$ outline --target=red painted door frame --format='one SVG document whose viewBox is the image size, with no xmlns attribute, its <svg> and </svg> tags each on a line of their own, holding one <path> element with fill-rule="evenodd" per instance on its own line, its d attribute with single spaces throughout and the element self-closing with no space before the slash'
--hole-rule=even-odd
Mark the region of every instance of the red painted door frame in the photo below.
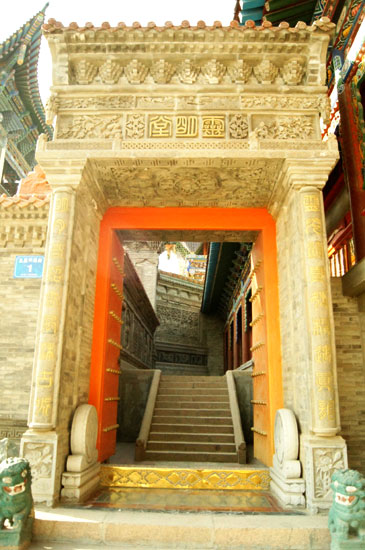
<svg viewBox="0 0 365 550">
<path fill-rule="evenodd" d="M 100 353 L 101 342 L 96 340 L 95 326 L 97 309 L 104 298 L 100 293 L 101 289 L 100 281 L 104 276 L 105 267 L 103 263 L 110 254 L 106 251 L 110 248 L 113 231 L 118 229 L 133 230 L 158 230 L 253 231 L 261 231 L 264 256 L 266 309 L 267 348 L 269 372 L 267 377 L 268 381 L 269 411 L 269 427 L 270 433 L 267 440 L 264 462 L 270 465 L 274 451 L 273 439 L 275 411 L 283 406 L 281 367 L 281 355 L 279 313 L 279 303 L 275 222 L 266 209 L 246 208 L 242 209 L 220 208 L 190 208 L 168 207 L 164 208 L 144 207 L 113 207 L 108 210 L 101 221 L 99 244 L 99 257 L 96 284 L 95 311 L 93 347 L 93 355 L 97 357 Z M 90 385 L 90 403 L 95 405 L 100 413 L 95 397 L 99 394 L 102 382 L 97 361 L 92 362 Z"/>
</svg>

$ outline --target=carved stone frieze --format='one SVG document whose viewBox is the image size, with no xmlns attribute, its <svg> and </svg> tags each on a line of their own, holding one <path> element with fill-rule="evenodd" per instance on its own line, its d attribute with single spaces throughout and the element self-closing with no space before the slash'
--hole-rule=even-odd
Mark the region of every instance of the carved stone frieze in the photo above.
<svg viewBox="0 0 365 550">
<path fill-rule="evenodd" d="M 248 138 L 250 134 L 256 139 L 302 140 L 316 137 L 313 116 L 289 116 L 275 117 L 238 114 L 213 114 L 191 115 L 181 114 L 176 116 L 155 113 L 147 115 L 147 125 L 145 115 L 139 114 L 113 115 L 96 115 L 86 114 L 72 116 L 68 115 L 59 117 L 56 139 L 74 139 L 79 140 L 100 138 L 120 140 L 124 137 L 128 139 L 166 139 L 176 138 L 209 140 L 214 139 L 229 139 L 240 140 Z M 176 143 L 172 142 L 168 144 L 176 147 Z M 253 131 L 248 130 L 252 127 Z"/>
<path fill-rule="evenodd" d="M 279 117 L 275 120 L 262 120 L 255 126 L 254 133 L 258 139 L 276 139 L 283 140 L 296 139 L 305 140 L 314 136 L 313 117 L 299 116 L 294 117 Z"/>
<path fill-rule="evenodd" d="M 57 132 L 57 139 L 86 139 L 98 138 L 111 139 L 121 139 L 122 135 L 122 119 L 119 115 L 103 117 L 88 115 L 78 115 L 78 116 L 67 118 L 68 117 L 63 118 L 61 123 L 58 127 Z"/>
<path fill-rule="evenodd" d="M 303 63 L 300 59 L 296 59 L 294 58 L 287 63 L 282 66 L 281 72 L 284 82 L 289 85 L 298 85 L 301 83 L 305 73 L 305 69 Z"/>
<path fill-rule="evenodd" d="M 181 82 L 185 84 L 194 84 L 200 72 L 200 68 L 195 65 L 190 59 L 186 59 L 181 62 L 178 66 L 176 71 Z"/>
<path fill-rule="evenodd" d="M 109 58 L 105 62 L 99 69 L 99 75 L 103 83 L 108 84 L 113 84 L 117 83 L 123 71 L 123 67 L 118 63 L 114 61 Z"/>
<path fill-rule="evenodd" d="M 201 68 L 202 73 L 206 78 L 210 84 L 219 84 L 222 80 L 226 72 L 226 66 L 224 65 L 216 59 L 212 59 L 204 64 Z"/>
<path fill-rule="evenodd" d="M 251 75 L 252 73 L 252 67 L 243 60 L 240 60 L 231 64 L 227 67 L 227 71 L 232 81 L 236 83 L 246 83 Z"/>
<path fill-rule="evenodd" d="M 165 84 L 170 82 L 171 78 L 175 71 L 175 67 L 165 60 L 161 59 L 151 65 L 151 74 L 156 84 Z"/>
<path fill-rule="evenodd" d="M 278 67 L 274 63 L 268 59 L 263 59 L 260 64 L 254 67 L 254 73 L 257 79 L 260 83 L 265 85 L 274 83 L 279 71 Z"/>
<path fill-rule="evenodd" d="M 95 64 L 83 59 L 74 64 L 74 71 L 75 79 L 76 83 L 82 85 L 89 84 L 93 81 L 96 76 L 98 72 L 98 68 Z"/>
<path fill-rule="evenodd" d="M 196 168 L 156 167 L 152 170 L 146 170 L 142 168 L 130 168 L 120 166 L 116 163 L 100 162 L 95 164 L 96 176 L 103 187 L 106 198 L 110 205 L 141 206 L 145 205 L 156 206 L 216 206 L 239 207 L 243 205 L 247 207 L 263 207 L 267 205 L 273 188 L 281 161 L 273 160 L 243 161 L 241 167 L 236 169 Z"/>
<path fill-rule="evenodd" d="M 132 84 L 139 84 L 143 83 L 148 73 L 148 68 L 142 63 L 138 60 L 134 59 L 125 67 L 124 72 L 129 83 Z"/>
</svg>

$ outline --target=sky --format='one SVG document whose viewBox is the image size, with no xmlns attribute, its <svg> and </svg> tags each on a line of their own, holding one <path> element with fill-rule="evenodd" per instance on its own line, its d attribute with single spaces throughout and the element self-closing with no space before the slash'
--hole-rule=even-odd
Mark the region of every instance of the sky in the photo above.
<svg viewBox="0 0 365 550">
<path fill-rule="evenodd" d="M 46 13 L 46 20 L 53 18 L 67 25 L 71 22 L 76 22 L 80 25 L 91 21 L 95 26 L 107 21 L 113 26 L 122 21 L 129 25 L 136 21 L 140 22 L 143 26 L 152 21 L 161 26 L 167 21 L 171 21 L 176 25 L 187 19 L 192 25 L 202 19 L 208 24 L 218 20 L 224 25 L 228 25 L 233 18 L 235 0 L 100 0 L 50 0 Z M 47 0 L 15 0 L 11 1 L 1 0 L 5 3 L 0 20 L 0 42 L 3 41 L 43 8 Z M 42 99 L 44 103 L 49 95 L 49 88 L 51 84 L 51 59 L 46 41 L 43 37 L 39 63 L 39 84 Z"/>
</svg>

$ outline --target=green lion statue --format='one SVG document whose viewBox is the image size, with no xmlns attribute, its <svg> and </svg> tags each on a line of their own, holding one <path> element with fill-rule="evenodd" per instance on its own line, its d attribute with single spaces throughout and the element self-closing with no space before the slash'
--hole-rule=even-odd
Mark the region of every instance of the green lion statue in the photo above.
<svg viewBox="0 0 365 550">
<path fill-rule="evenodd" d="M 332 538 L 331 549 L 339 549 L 343 548 L 350 549 L 365 548 L 365 479 L 358 471 L 347 469 L 335 471 L 332 477 L 331 487 L 333 491 L 333 502 L 329 514 L 329 527 Z"/>
<path fill-rule="evenodd" d="M 22 458 L 13 457 L 5 460 L 0 464 L 0 548 L 6 547 L 25 548 L 30 544 L 34 514 L 33 513 L 33 501 L 31 491 L 31 473 L 28 461 Z"/>
</svg>

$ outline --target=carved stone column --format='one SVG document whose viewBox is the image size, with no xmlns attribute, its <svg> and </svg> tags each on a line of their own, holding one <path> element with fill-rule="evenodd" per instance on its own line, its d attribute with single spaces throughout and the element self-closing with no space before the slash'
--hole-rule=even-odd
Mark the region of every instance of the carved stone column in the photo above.
<svg viewBox="0 0 365 550">
<path fill-rule="evenodd" d="M 330 287 L 330 275 L 327 248 L 322 189 L 331 167 L 329 161 L 320 159 L 316 161 L 298 163 L 287 161 L 282 182 L 288 192 L 284 208 L 287 212 L 287 227 L 291 253 L 287 261 L 296 263 L 291 266 L 291 278 L 295 277 L 295 281 L 287 278 L 287 294 L 294 294 L 292 318 L 289 322 L 293 323 L 291 352 L 294 372 L 292 392 L 297 394 L 293 402 L 293 408 L 301 427 L 301 447 L 300 456 L 303 467 L 303 476 L 306 481 L 306 496 L 307 506 L 313 510 L 330 507 L 331 503 L 330 478 L 333 470 L 347 466 L 346 444 L 342 438 L 337 435 L 340 431 L 340 426 L 332 301 Z M 284 396 L 285 404 L 293 398 L 288 393 Z"/>
<path fill-rule="evenodd" d="M 49 226 L 45 256 L 45 266 L 42 284 L 36 343 L 31 396 L 28 422 L 29 428 L 22 439 L 21 446 L 21 455 L 28 459 L 32 467 L 33 483 L 32 489 L 36 501 L 46 501 L 51 504 L 54 499 L 56 479 L 64 465 L 57 465 L 57 457 L 61 455 L 58 447 L 68 445 L 67 434 L 57 433 L 57 421 L 62 351 L 69 270 L 74 219 L 75 191 L 71 186 L 60 186 L 53 190 L 50 212 Z"/>
</svg>

